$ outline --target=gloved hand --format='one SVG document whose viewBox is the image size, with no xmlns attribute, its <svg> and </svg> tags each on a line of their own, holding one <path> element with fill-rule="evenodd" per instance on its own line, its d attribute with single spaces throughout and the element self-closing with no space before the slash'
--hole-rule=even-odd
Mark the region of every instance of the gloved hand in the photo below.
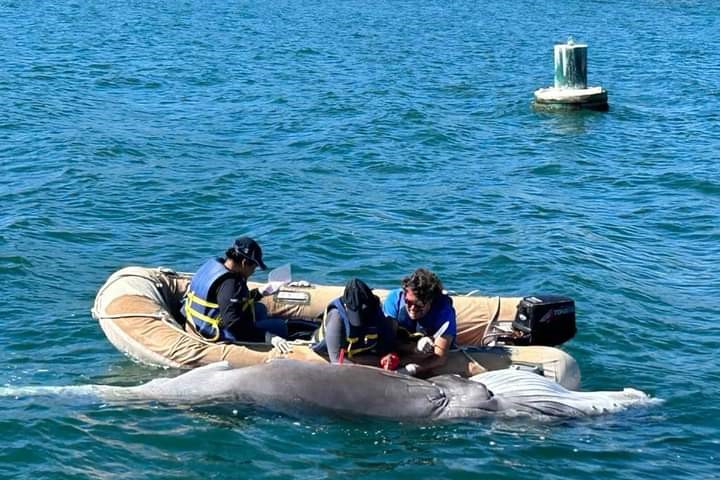
<svg viewBox="0 0 720 480">
<path fill-rule="evenodd" d="M 434 339 L 428 336 L 424 336 L 418 340 L 416 347 L 417 352 L 424 354 L 431 354 L 434 350 Z"/>
<path fill-rule="evenodd" d="M 413 377 L 417 375 L 419 369 L 419 365 L 412 363 L 410 363 L 406 365 L 397 370 L 398 373 L 404 374 L 409 376 L 413 376 Z"/>
<path fill-rule="evenodd" d="M 260 302 L 263 298 L 263 294 L 256 288 L 255 288 L 249 291 L 249 298 L 256 302 Z"/>
<path fill-rule="evenodd" d="M 385 370 L 396 370 L 399 363 L 399 356 L 395 353 L 390 353 L 380 358 L 380 366 Z"/>
<path fill-rule="evenodd" d="M 280 288 L 286 284 L 282 282 L 269 282 L 263 286 L 259 290 L 262 296 L 267 296 L 272 295 L 280 289 Z"/>
<path fill-rule="evenodd" d="M 292 352 L 292 344 L 282 337 L 266 332 L 266 342 L 269 343 L 281 353 L 286 354 Z"/>
</svg>

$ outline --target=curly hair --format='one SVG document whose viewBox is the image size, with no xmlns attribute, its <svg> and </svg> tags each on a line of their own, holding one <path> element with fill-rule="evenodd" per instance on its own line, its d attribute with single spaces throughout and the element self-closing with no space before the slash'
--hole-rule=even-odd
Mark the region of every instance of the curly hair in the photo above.
<svg viewBox="0 0 720 480">
<path fill-rule="evenodd" d="M 442 293 L 443 289 L 442 283 L 437 275 L 428 269 L 423 268 L 419 268 L 410 275 L 403 278 L 401 285 L 403 290 L 410 289 L 419 300 L 423 302 L 429 302 L 433 300 Z"/>
</svg>

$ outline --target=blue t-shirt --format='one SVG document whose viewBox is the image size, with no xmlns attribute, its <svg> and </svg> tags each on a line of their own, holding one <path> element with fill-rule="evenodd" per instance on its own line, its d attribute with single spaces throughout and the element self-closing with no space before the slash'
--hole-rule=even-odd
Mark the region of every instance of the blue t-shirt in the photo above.
<svg viewBox="0 0 720 480">
<path fill-rule="evenodd" d="M 434 300 L 428 313 L 417 321 L 410 319 L 404 299 L 404 292 L 401 288 L 390 291 L 383 304 L 383 310 L 386 316 L 391 317 L 397 320 L 399 325 L 411 332 L 420 332 L 431 336 L 447 321 L 449 321 L 449 325 L 443 336 L 453 336 L 453 341 L 457 331 L 456 318 L 456 313 L 453 306 L 451 298 L 447 295 L 440 295 Z"/>
</svg>

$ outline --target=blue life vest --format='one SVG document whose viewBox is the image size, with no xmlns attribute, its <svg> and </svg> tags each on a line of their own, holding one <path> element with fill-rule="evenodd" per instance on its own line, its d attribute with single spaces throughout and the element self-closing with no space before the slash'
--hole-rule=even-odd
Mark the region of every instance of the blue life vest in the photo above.
<svg viewBox="0 0 720 480">
<path fill-rule="evenodd" d="M 452 298 L 445 294 L 440 295 L 433 301 L 433 305 L 430 310 L 425 316 L 418 321 L 414 320 L 410 317 L 405 304 L 405 294 L 402 290 L 398 296 L 396 305 L 398 328 L 406 330 L 409 337 L 412 338 L 421 335 L 433 335 L 435 332 L 434 328 L 439 327 L 438 322 L 438 308 L 449 307 L 452 311 L 453 317 L 450 324 L 447 335 L 452 335 L 453 338 L 451 344 L 452 349 L 456 346 L 455 341 L 457 325 L 453 305 Z"/>
<path fill-rule="evenodd" d="M 349 359 L 356 354 L 371 350 L 377 346 L 378 340 L 377 326 L 373 325 L 366 325 L 361 327 L 357 327 L 350 324 L 345 307 L 340 298 L 336 298 L 326 306 L 319 338 L 324 348 L 324 341 L 327 315 L 333 309 L 337 310 L 340 317 L 344 325 L 347 345 L 346 349 L 346 353 Z"/>
<path fill-rule="evenodd" d="M 219 259 L 212 258 L 205 262 L 193 276 L 185 298 L 184 313 L 187 320 L 191 321 L 201 335 L 211 341 L 222 339 L 234 340 L 234 336 L 222 328 L 219 305 L 209 301 L 211 290 L 221 279 L 232 274 Z"/>
</svg>

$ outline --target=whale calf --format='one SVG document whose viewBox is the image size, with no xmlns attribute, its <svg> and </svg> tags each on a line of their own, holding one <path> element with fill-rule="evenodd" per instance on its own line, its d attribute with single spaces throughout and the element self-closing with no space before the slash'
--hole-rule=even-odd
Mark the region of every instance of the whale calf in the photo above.
<svg viewBox="0 0 720 480">
<path fill-rule="evenodd" d="M 128 387 L 97 385 L 86 385 L 63 387 L 0 388 L 0 395 L 62 395 L 106 402 L 156 402 L 182 405 L 221 404 L 258 406 L 282 412 L 310 411 L 333 414 L 403 420 L 436 420 L 484 417 L 503 413 L 541 415 L 557 417 L 577 417 L 611 412 L 649 401 L 649 396 L 633 388 L 615 392 L 572 392 L 536 373 L 513 370 L 502 370 L 484 373 L 469 379 L 451 375 L 444 375 L 424 380 L 366 366 L 319 364 L 282 359 L 243 368 L 231 368 L 227 362 L 219 362 L 197 368 L 173 378 L 160 378 L 138 386 Z"/>
<path fill-rule="evenodd" d="M 156 379 L 136 387 L 110 387 L 96 386 L 98 395 L 105 401 L 135 401 L 149 400 L 175 404 L 205 404 L 218 403 L 261 406 L 274 410 L 293 413 L 308 411 L 342 415 L 408 420 L 455 418 L 471 418 L 485 416 L 500 410 L 499 401 L 480 383 L 458 382 L 451 376 L 437 377 L 437 383 L 361 365 L 344 365 L 318 364 L 284 359 L 233 370 L 225 361 L 204 366 L 173 378 Z"/>
</svg>

